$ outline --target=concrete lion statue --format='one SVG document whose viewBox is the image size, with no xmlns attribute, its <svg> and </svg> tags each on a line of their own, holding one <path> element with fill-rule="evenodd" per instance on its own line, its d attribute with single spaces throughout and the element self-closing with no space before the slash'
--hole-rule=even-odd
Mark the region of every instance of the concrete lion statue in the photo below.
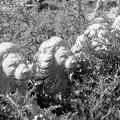
<svg viewBox="0 0 120 120">
<path fill-rule="evenodd" d="M 0 43 L 0 60 L 1 64 L 0 69 L 1 70 L 0 77 L 1 75 L 0 80 L 0 93 L 4 93 L 10 91 L 11 91 L 10 85 L 12 87 L 14 87 L 15 82 L 18 80 L 24 80 L 28 78 L 32 75 L 32 64 L 31 64 L 27 61 L 26 60 L 23 54 L 18 45 L 15 44 L 11 42 L 4 42 Z"/>
<path fill-rule="evenodd" d="M 51 37 L 50 39 L 43 42 L 40 46 L 38 50 L 38 51 L 35 56 L 37 67 L 37 73 L 39 77 L 40 78 L 44 79 L 45 77 L 44 83 L 45 81 L 45 91 L 49 94 L 55 94 L 59 92 L 63 92 L 66 88 L 68 83 L 68 79 L 66 75 L 66 72 L 68 72 L 72 70 L 76 65 L 76 58 L 71 51 L 65 42 L 65 41 L 60 38 L 55 36 L 56 37 Z"/>
<path fill-rule="evenodd" d="M 97 52 L 99 53 L 99 51 L 104 51 L 104 50 L 106 51 L 107 50 L 107 46 L 109 43 L 108 39 L 106 39 L 107 31 L 106 26 L 104 24 L 100 24 L 96 23 L 98 24 L 93 24 L 88 27 L 84 32 L 82 35 L 78 36 L 75 44 L 71 49 L 73 53 L 77 53 L 81 52 L 83 48 L 86 49 L 88 49 L 88 51 Z"/>
</svg>

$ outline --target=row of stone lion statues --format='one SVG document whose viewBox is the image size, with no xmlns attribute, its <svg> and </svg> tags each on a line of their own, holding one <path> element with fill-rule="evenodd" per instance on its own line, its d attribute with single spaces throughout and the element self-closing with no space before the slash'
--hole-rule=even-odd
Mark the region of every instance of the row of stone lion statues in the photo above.
<svg viewBox="0 0 120 120">
<path fill-rule="evenodd" d="M 26 60 L 24 55 L 19 46 L 11 42 L 4 42 L 0 44 L 0 60 L 1 64 L 0 71 L 1 69 L 0 78 L 0 93 L 4 93 L 11 90 L 12 89 L 7 86 L 14 86 L 14 83 L 19 80 L 26 80 L 31 78 L 32 77 L 36 77 L 40 79 L 46 79 L 46 89 L 48 93 L 56 93 L 62 91 L 66 89 L 68 83 L 68 79 L 65 73 L 71 71 L 76 67 L 77 63 L 77 58 L 76 54 L 80 53 L 81 49 L 85 46 L 90 48 L 94 48 L 95 51 L 102 50 L 107 50 L 107 46 L 110 42 L 103 36 L 106 34 L 107 30 L 106 28 L 107 24 L 103 22 L 99 22 L 104 20 L 100 19 L 102 18 L 98 19 L 99 23 L 95 23 L 91 25 L 85 30 L 83 34 L 78 37 L 74 46 L 70 49 L 64 40 L 59 37 L 52 37 L 48 40 L 44 41 L 40 46 L 37 52 L 34 57 L 34 63 L 31 63 L 27 60 Z M 112 26 L 113 30 L 120 30 L 120 16 L 118 16 L 114 22 Z"/>
<path fill-rule="evenodd" d="M 47 91 L 50 93 L 56 92 L 64 90 L 67 85 L 67 78 L 65 74 L 65 71 L 73 70 L 71 69 L 74 68 L 76 62 L 76 58 L 75 57 L 65 42 L 65 41 L 58 37 L 51 37 L 50 39 L 43 42 L 40 46 L 37 52 L 34 57 L 34 63 L 31 63 L 25 59 L 25 57 L 19 46 L 11 42 L 4 42 L 0 44 L 0 49 L 1 71 L 0 76 L 1 74 L 0 83 L 0 93 L 3 93 L 10 90 L 12 88 L 8 88 L 8 86 L 14 86 L 14 83 L 18 81 L 16 80 L 25 80 L 29 79 L 33 77 L 35 78 L 36 77 L 40 79 L 48 79 L 49 77 L 49 81 L 46 87 Z"/>
</svg>

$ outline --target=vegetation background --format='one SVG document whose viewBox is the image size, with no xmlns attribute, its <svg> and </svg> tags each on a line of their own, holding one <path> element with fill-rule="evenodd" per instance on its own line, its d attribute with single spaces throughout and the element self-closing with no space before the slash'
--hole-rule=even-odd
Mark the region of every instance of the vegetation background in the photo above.
<svg viewBox="0 0 120 120">
<path fill-rule="evenodd" d="M 3 120 L 120 120 L 120 90 L 119 67 L 120 63 L 119 56 L 115 57 L 114 52 L 110 52 L 107 58 L 102 61 L 91 54 L 90 58 L 84 61 L 80 61 L 77 68 L 72 75 L 71 82 L 69 90 L 69 95 L 64 98 L 66 100 L 58 100 L 54 99 L 49 96 L 41 96 L 41 94 L 36 92 L 31 92 L 29 87 L 34 85 L 30 83 L 28 89 L 24 98 L 24 104 L 18 104 L 18 101 L 22 101 L 21 97 L 14 100 L 8 95 L 0 95 L 0 119 Z M 40 44 L 44 41 L 55 35 L 63 38 L 70 47 L 75 43 L 77 36 L 83 33 L 86 28 L 91 24 L 95 17 L 99 17 L 100 16 L 104 18 L 111 24 L 116 14 L 119 14 L 119 0 L 104 0 L 105 2 L 101 9 L 97 10 L 96 11 L 98 0 L 0 0 L 0 42 L 6 41 L 10 41 L 14 42 L 18 44 L 22 47 L 25 54 L 26 58 L 32 62 L 33 61 L 33 57 L 37 50 Z M 110 51 L 119 51 L 116 46 Z M 119 39 L 117 43 L 113 41 L 113 43 L 119 47 Z M 39 85 L 37 89 L 41 89 Z M 30 94 L 35 94 L 37 93 L 37 96 Z"/>
</svg>

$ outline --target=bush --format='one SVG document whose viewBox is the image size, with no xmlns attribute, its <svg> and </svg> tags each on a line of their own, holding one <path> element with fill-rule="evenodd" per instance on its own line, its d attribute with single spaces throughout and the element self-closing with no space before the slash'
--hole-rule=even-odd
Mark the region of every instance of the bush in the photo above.
<svg viewBox="0 0 120 120">
<path fill-rule="evenodd" d="M 46 94 L 43 90 L 41 81 L 35 81 L 33 78 L 25 83 L 28 85 L 25 96 L 19 96 L 17 92 L 14 94 L 10 93 L 6 95 L 0 95 L 0 120 L 20 120 L 36 120 L 40 119 L 51 120 L 83 120 L 120 120 L 120 88 L 119 77 L 120 73 L 119 68 L 120 62 L 119 52 L 120 54 L 119 45 L 119 37 L 120 36 L 116 37 L 116 32 L 111 33 L 111 28 L 107 37 L 111 43 L 108 50 L 107 54 L 105 53 L 106 57 L 100 58 L 91 52 L 88 52 L 87 47 L 84 53 L 86 58 L 79 59 L 77 68 L 70 74 L 68 74 L 69 80 L 69 85 L 65 94 L 62 96 L 59 94 L 53 97 Z M 25 0 L 19 3 L 19 0 L 11 1 L 6 0 L 0 3 L 0 42 L 7 41 L 12 41 L 18 44 L 22 47 L 27 59 L 29 59 L 32 63 L 33 57 L 41 43 L 49 38 L 54 35 L 62 37 L 67 43 L 71 47 L 74 43 L 77 36 L 84 32 L 84 31 L 92 21 L 95 17 L 94 15 L 89 19 L 87 19 L 88 11 L 93 11 L 90 13 L 95 13 L 95 6 L 96 2 L 93 2 L 93 8 L 89 7 L 90 2 L 79 0 L 60 0 L 56 2 L 53 0 L 49 0 L 49 2 L 45 0 Z M 96 11 L 96 15 L 98 14 L 104 18 L 105 16 L 111 26 L 112 20 L 106 17 L 107 10 L 106 12 L 104 8 L 103 11 Z M 85 8 L 87 10 L 84 12 Z"/>
</svg>

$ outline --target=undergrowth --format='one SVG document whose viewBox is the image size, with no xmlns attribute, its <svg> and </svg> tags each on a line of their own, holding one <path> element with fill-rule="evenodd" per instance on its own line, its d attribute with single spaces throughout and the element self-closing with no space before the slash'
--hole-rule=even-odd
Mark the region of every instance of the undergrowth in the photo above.
<svg viewBox="0 0 120 120">
<path fill-rule="evenodd" d="M 24 96 L 20 96 L 18 92 L 11 93 L 7 93 L 4 95 L 0 95 L 0 120 L 120 120 L 120 68 L 119 35 L 116 39 L 115 34 L 108 34 L 108 36 L 111 40 L 113 44 L 107 53 L 105 58 L 100 58 L 96 56 L 92 53 L 87 53 L 87 49 L 85 53 L 87 57 L 78 60 L 77 68 L 71 73 L 67 75 L 69 79 L 69 84 L 64 94 L 59 93 L 56 95 L 49 95 L 45 93 L 42 80 L 36 80 L 32 78 L 25 83 L 27 87 Z M 60 0 L 57 4 L 51 0 L 48 2 L 45 0 L 31 0 L 26 3 L 27 0 L 19 1 L 20 0 L 12 1 L 3 0 L 0 4 L 0 42 L 7 41 L 11 41 L 17 43 L 22 46 L 27 59 L 33 62 L 33 56 L 36 52 L 40 44 L 45 40 L 49 38 L 54 35 L 59 36 L 66 40 L 70 47 L 73 45 L 78 35 L 83 32 L 90 22 L 87 18 L 88 13 L 89 9 L 94 12 L 91 8 L 95 6 L 96 2 L 90 2 L 75 0 L 66 0 L 64 1 Z M 80 7 L 78 6 L 78 2 L 82 6 Z M 91 6 L 88 10 L 88 12 L 86 8 Z M 104 16 L 103 14 L 100 16 Z"/>
</svg>

